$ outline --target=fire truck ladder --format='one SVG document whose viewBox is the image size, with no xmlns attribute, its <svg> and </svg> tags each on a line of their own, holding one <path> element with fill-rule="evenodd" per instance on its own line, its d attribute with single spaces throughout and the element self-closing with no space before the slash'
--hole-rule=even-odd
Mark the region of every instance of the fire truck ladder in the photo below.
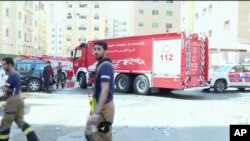
<svg viewBox="0 0 250 141">
<path fill-rule="evenodd" d="M 188 84 L 188 83 L 191 79 L 191 76 L 189 75 L 190 67 L 190 63 L 191 59 L 190 58 L 190 36 L 187 40 L 186 45 L 186 77 L 184 78 L 186 78 L 183 85 L 184 89 L 187 88 Z"/>
<path fill-rule="evenodd" d="M 201 39 L 201 43 L 200 54 L 200 61 L 201 61 L 200 65 L 201 63 L 200 68 L 200 76 L 199 74 L 198 78 L 200 81 L 202 85 L 202 86 L 206 85 L 205 79 L 204 78 L 204 74 L 203 76 L 205 69 L 205 45 L 204 40 Z"/>
</svg>

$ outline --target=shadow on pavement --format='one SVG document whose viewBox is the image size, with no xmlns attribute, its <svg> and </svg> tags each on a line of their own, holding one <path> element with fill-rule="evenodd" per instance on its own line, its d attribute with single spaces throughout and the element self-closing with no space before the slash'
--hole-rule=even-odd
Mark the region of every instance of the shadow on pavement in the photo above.
<svg viewBox="0 0 250 141">
<path fill-rule="evenodd" d="M 131 126 L 133 127 L 127 126 L 114 126 L 112 131 L 113 135 L 113 141 L 229 141 L 229 127 L 223 126 L 225 127 L 219 126 L 211 126 L 189 127 L 180 127 L 176 128 L 167 126 L 157 127 L 137 127 Z M 83 133 L 85 127 L 73 127 L 57 125 L 32 125 L 41 141 L 86 141 Z M 11 131 L 11 136 L 10 141 L 26 141 L 25 137 L 22 133 L 20 129 L 19 130 L 15 124 Z"/>
</svg>

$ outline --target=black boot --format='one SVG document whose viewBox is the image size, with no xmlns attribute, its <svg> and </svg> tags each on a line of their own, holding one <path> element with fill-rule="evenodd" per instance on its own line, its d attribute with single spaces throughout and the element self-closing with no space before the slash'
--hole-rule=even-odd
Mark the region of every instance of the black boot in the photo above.
<svg viewBox="0 0 250 141">
<path fill-rule="evenodd" d="M 27 138 L 28 141 L 39 141 L 39 140 L 35 132 L 32 128 L 28 123 L 24 123 L 24 125 L 22 129 Z"/>
<path fill-rule="evenodd" d="M 10 129 L 7 129 L 1 132 L 0 133 L 0 141 L 8 141 L 9 139 L 9 137 Z"/>
</svg>

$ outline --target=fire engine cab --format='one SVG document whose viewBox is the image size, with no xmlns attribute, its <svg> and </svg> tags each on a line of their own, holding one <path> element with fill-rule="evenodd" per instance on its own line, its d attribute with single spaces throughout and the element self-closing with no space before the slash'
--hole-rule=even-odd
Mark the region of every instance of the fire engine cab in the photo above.
<svg viewBox="0 0 250 141">
<path fill-rule="evenodd" d="M 117 38 L 103 39 L 108 45 L 107 56 L 113 60 L 113 64 L 115 75 L 115 87 L 120 92 L 127 93 L 132 91 L 132 90 L 139 94 L 148 94 L 152 88 L 178 90 L 176 89 L 199 88 L 203 88 L 207 87 L 208 75 L 208 38 L 204 36 L 200 36 L 197 34 L 192 34 L 188 35 L 184 32 L 178 32 L 174 33 L 167 33 L 148 35 L 124 37 Z M 96 41 L 88 41 L 87 44 L 83 43 L 70 53 L 73 60 L 73 67 L 76 77 L 79 82 L 81 88 L 87 88 L 87 86 L 93 84 L 95 69 L 97 62 L 93 54 L 94 42 Z"/>
</svg>

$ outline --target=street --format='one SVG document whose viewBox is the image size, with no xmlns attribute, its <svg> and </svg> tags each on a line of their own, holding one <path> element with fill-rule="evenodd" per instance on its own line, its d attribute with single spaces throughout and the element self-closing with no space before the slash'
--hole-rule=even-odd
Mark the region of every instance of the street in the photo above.
<svg viewBox="0 0 250 141">
<path fill-rule="evenodd" d="M 127 94 L 115 93 L 114 97 L 116 109 L 115 119 L 112 132 L 114 141 L 202 141 L 229 141 L 229 124 L 244 124 L 248 122 L 247 118 L 250 113 L 250 92 L 240 93 L 233 90 L 221 94 L 209 93 L 205 93 L 197 91 L 177 92 L 161 94 L 153 94 L 146 96 L 131 94 Z M 24 92 L 23 95 L 26 104 L 25 113 L 26 111 L 25 120 L 32 125 L 41 141 L 86 141 L 83 132 L 90 108 L 88 100 L 88 94 L 92 90 L 83 90 L 79 88 L 65 89 L 55 91 L 51 94 L 39 93 L 32 93 Z M 15 124 L 12 125 L 10 141 L 26 141 L 25 137 Z M 1 105 L 1 112 L 0 116 L 2 117 L 3 109 Z"/>
</svg>

